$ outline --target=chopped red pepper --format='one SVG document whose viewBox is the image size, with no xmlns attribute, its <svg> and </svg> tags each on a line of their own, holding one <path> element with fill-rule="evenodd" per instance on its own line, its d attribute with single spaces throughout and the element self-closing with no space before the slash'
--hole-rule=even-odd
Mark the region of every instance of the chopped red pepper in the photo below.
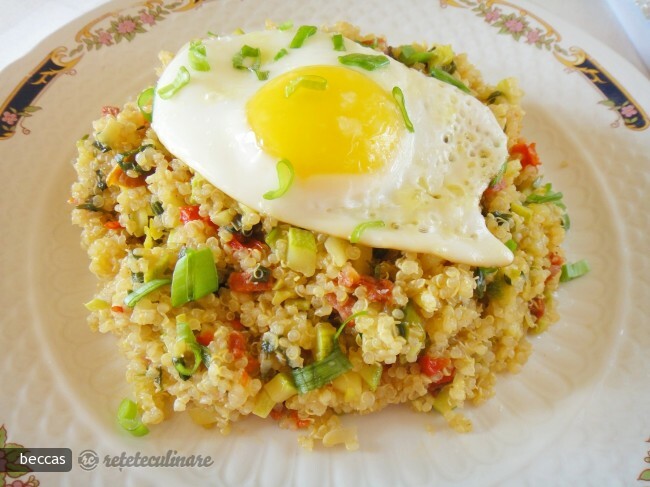
<svg viewBox="0 0 650 487">
<path fill-rule="evenodd" d="M 196 220 L 201 220 L 206 224 L 218 230 L 218 226 L 212 222 L 209 216 L 201 216 L 199 212 L 200 206 L 198 205 L 191 205 L 189 206 L 183 206 L 179 208 L 180 214 L 180 219 L 183 224 Z"/>
<path fill-rule="evenodd" d="M 120 313 L 124 312 L 124 310 L 122 306 L 112 306 L 111 309 L 113 312 L 117 312 Z"/>
<path fill-rule="evenodd" d="M 204 346 L 208 346 L 214 339 L 214 331 L 207 330 L 203 330 L 205 331 L 200 332 L 196 337 L 197 342 L 202 345 Z"/>
<path fill-rule="evenodd" d="M 108 221 L 103 224 L 103 225 L 105 228 L 115 230 L 123 228 L 121 224 L 116 220 L 111 220 L 113 221 Z"/>
<path fill-rule="evenodd" d="M 550 264 L 551 264 L 549 268 L 550 274 L 547 278 L 545 282 L 550 281 L 554 277 L 561 272 L 562 265 L 565 263 L 565 259 L 559 255 L 554 253 L 550 253 L 549 256 Z"/>
<path fill-rule="evenodd" d="M 273 286 L 272 280 L 265 282 L 254 282 L 250 280 L 251 276 L 249 273 L 241 272 L 232 272 L 228 279 L 228 286 L 232 291 L 245 293 L 256 292 L 262 292 L 271 290 Z"/>
<path fill-rule="evenodd" d="M 239 320 L 231 320 L 230 323 L 231 326 L 234 330 L 241 331 L 245 328 L 243 326 Z"/>
<path fill-rule="evenodd" d="M 352 266 L 348 265 L 339 273 L 338 279 L 338 283 L 344 287 L 348 287 L 353 289 L 357 287 L 362 286 L 367 289 L 367 296 L 369 300 L 374 302 L 385 303 L 392 300 L 392 295 L 393 283 L 386 279 L 378 279 L 374 277 L 366 275 L 360 275 Z"/>
<path fill-rule="evenodd" d="M 283 413 L 282 409 L 275 409 L 275 408 L 271 410 L 270 414 L 271 418 L 277 421 L 278 421 L 283 417 Z"/>
<path fill-rule="evenodd" d="M 349 318 L 352 314 L 352 308 L 357 300 L 353 297 L 349 297 L 341 304 L 337 299 L 336 295 L 332 293 L 328 293 L 325 297 L 330 305 L 337 311 L 340 317 L 343 321 Z M 354 319 L 347 323 L 349 327 L 354 326 Z"/>
<path fill-rule="evenodd" d="M 244 356 L 246 349 L 246 340 L 243 334 L 239 332 L 234 331 L 229 334 L 228 340 L 228 349 L 233 355 L 236 360 Z"/>
<path fill-rule="evenodd" d="M 120 113 L 120 108 L 113 106 L 108 106 L 108 105 L 102 107 L 101 112 L 102 116 L 110 115 L 115 116 Z"/>
<path fill-rule="evenodd" d="M 545 311 L 545 299 L 539 296 L 534 298 L 529 304 L 529 309 L 532 315 L 536 317 L 538 320 L 544 315 Z"/>
<path fill-rule="evenodd" d="M 253 238 L 247 238 L 233 232 L 233 239 L 227 243 L 235 250 L 248 249 L 250 250 L 255 249 L 259 249 L 262 253 L 265 251 L 267 247 L 265 243 Z"/>
<path fill-rule="evenodd" d="M 527 144 L 520 142 L 511 147 L 509 152 L 511 156 L 519 155 L 522 168 L 529 166 L 537 166 L 541 164 L 541 162 L 535 148 L 536 143 Z"/>
<path fill-rule="evenodd" d="M 254 357 L 252 355 L 248 355 L 247 360 L 248 358 L 247 366 L 246 364 L 245 370 L 250 376 L 254 376 L 257 372 L 259 370 L 260 364 L 258 360 Z"/>
<path fill-rule="evenodd" d="M 289 415 L 290 418 L 294 421 L 297 428 L 301 429 L 309 427 L 312 421 L 313 420 L 307 419 L 301 419 L 298 414 L 297 410 L 292 410 Z"/>
<path fill-rule="evenodd" d="M 503 190 L 506 186 L 506 183 L 503 179 L 496 184 L 492 186 L 488 186 L 485 191 L 484 190 L 483 196 L 489 198 L 493 198 L 499 191 Z"/>
<path fill-rule="evenodd" d="M 451 360 L 448 358 L 435 358 L 428 355 L 423 355 L 418 361 L 421 370 L 426 376 L 432 377 L 436 375 L 441 372 L 446 376 L 451 374 L 445 374 L 445 372 L 451 368 L 452 372 L 454 367 L 451 367 Z"/>
</svg>

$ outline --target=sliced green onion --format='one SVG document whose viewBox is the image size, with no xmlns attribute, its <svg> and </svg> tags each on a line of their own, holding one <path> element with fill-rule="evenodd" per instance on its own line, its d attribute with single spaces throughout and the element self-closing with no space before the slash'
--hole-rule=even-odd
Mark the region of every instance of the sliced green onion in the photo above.
<svg viewBox="0 0 650 487">
<path fill-rule="evenodd" d="M 152 122 L 153 105 L 152 105 L 154 97 L 155 91 L 153 87 L 143 90 L 139 95 L 137 99 L 137 104 L 141 113 L 147 122 Z"/>
<path fill-rule="evenodd" d="M 564 205 L 560 202 L 564 195 L 560 192 L 554 192 L 552 189 L 551 183 L 548 183 L 542 187 L 543 193 L 539 194 L 534 193 L 529 195 L 524 202 L 524 204 L 539 204 L 551 202 L 555 202 L 558 206 L 563 207 Z"/>
<path fill-rule="evenodd" d="M 259 81 L 268 79 L 269 71 L 260 71 L 261 61 L 261 52 L 259 48 L 255 48 L 247 45 L 244 45 L 232 58 L 233 67 L 242 70 L 248 70 L 255 73 Z M 251 63 L 247 65 L 245 62 L 247 58 L 252 59 Z"/>
<path fill-rule="evenodd" d="M 297 368 L 292 370 L 292 374 L 295 385 L 299 393 L 303 394 L 316 389 L 320 388 L 334 380 L 335 378 L 352 369 L 352 365 L 349 360 L 342 352 L 339 345 L 335 344 L 333 351 L 321 361 L 315 362 L 302 368 Z"/>
<path fill-rule="evenodd" d="M 404 96 L 402 91 L 399 87 L 395 86 L 392 91 L 393 96 L 396 101 L 404 119 L 405 125 L 409 132 L 414 132 L 414 128 L 412 123 L 408 115 L 405 104 Z"/>
<path fill-rule="evenodd" d="M 562 216 L 561 220 L 561 224 L 562 226 L 565 230 L 569 230 L 571 226 L 571 222 L 570 219 L 569 214 L 565 212 Z"/>
<path fill-rule="evenodd" d="M 116 154 L 114 158 L 115 163 L 126 173 L 131 170 L 137 172 L 140 176 L 146 172 L 139 166 L 135 160 L 135 156 L 139 153 L 144 151 L 144 150 L 154 146 L 151 144 L 145 144 L 133 150 L 121 153 Z"/>
<path fill-rule="evenodd" d="M 268 268 L 261 265 L 256 266 L 251 275 L 250 280 L 252 282 L 268 282 L 270 278 L 271 274 L 271 270 Z"/>
<path fill-rule="evenodd" d="M 283 48 L 278 51 L 278 52 L 274 57 L 274 61 L 277 61 L 288 54 L 288 53 L 287 49 Z"/>
<path fill-rule="evenodd" d="M 205 45 L 199 40 L 191 41 L 190 46 L 188 53 L 188 59 L 190 66 L 194 69 L 198 71 L 210 71 L 210 66 L 207 60 L 207 56 L 206 49 Z"/>
<path fill-rule="evenodd" d="M 336 342 L 346 325 L 360 316 L 368 315 L 368 311 L 364 310 L 355 313 L 351 315 L 341 323 L 333 337 L 334 342 Z"/>
<path fill-rule="evenodd" d="M 340 34 L 333 34 L 332 39 L 334 50 L 339 51 L 346 51 L 345 45 L 344 43 L 343 36 Z"/>
<path fill-rule="evenodd" d="M 158 289 L 163 286 L 170 284 L 173 281 L 169 279 L 155 279 L 148 282 L 141 286 L 136 290 L 127 295 L 127 296 L 124 300 L 124 304 L 130 307 L 134 307 L 138 301 L 139 301 L 145 296 Z"/>
<path fill-rule="evenodd" d="M 511 239 L 506 242 L 505 241 L 505 245 L 511 252 L 515 252 L 517 250 L 518 246 L 516 242 L 512 239 Z"/>
<path fill-rule="evenodd" d="M 504 94 L 500 91 L 496 90 L 489 95 L 486 100 L 486 104 L 491 105 L 489 104 L 494 104 L 499 97 L 503 95 Z"/>
<path fill-rule="evenodd" d="M 591 269 L 588 263 L 585 259 L 569 264 L 564 264 L 561 269 L 560 282 L 566 282 L 582 276 L 589 272 Z"/>
<path fill-rule="evenodd" d="M 146 435 L 149 431 L 147 427 L 142 422 L 138 417 L 138 411 L 136 403 L 128 398 L 123 399 L 118 408 L 117 415 L 117 420 L 121 427 L 128 431 L 134 436 L 140 437 Z"/>
<path fill-rule="evenodd" d="M 284 31 L 287 30 L 291 29 L 293 26 L 293 22 L 291 21 L 285 21 L 278 26 L 278 30 Z"/>
<path fill-rule="evenodd" d="M 278 189 L 269 191 L 263 194 L 263 198 L 269 200 L 277 199 L 285 194 L 291 186 L 293 182 L 295 173 L 292 164 L 286 159 L 282 159 L 277 163 L 276 168 L 279 185 Z"/>
<path fill-rule="evenodd" d="M 372 55 L 357 53 L 340 56 L 338 58 L 340 63 L 347 66 L 355 66 L 369 71 L 373 71 L 382 67 L 386 66 L 390 63 L 389 58 L 383 55 Z"/>
<path fill-rule="evenodd" d="M 370 221 L 361 223 L 354 228 L 350 236 L 350 242 L 354 244 L 359 243 L 362 233 L 371 228 L 381 228 L 385 226 L 384 222 L 380 220 L 375 221 Z"/>
<path fill-rule="evenodd" d="M 157 89 L 157 93 L 160 98 L 165 99 L 169 99 L 175 94 L 182 88 L 189 83 L 190 79 L 190 75 L 188 70 L 183 66 L 181 66 L 178 71 L 176 77 L 172 83 Z"/>
<path fill-rule="evenodd" d="M 499 184 L 502 180 L 507 168 L 507 161 L 500 166 L 500 167 L 498 171 L 494 177 L 491 181 L 489 185 L 489 187 L 493 187 Z"/>
<path fill-rule="evenodd" d="M 410 66 L 418 62 L 422 63 L 426 63 L 436 55 L 433 51 L 417 51 L 411 45 L 400 46 L 400 54 L 397 59 L 404 64 Z"/>
<path fill-rule="evenodd" d="M 317 32 L 317 27 L 308 25 L 304 25 L 299 27 L 294 37 L 291 42 L 289 47 L 293 49 L 299 48 L 303 45 L 307 38 L 313 35 Z"/>
<path fill-rule="evenodd" d="M 285 97 L 289 97 L 299 88 L 304 88 L 314 90 L 325 90 L 327 86 L 327 79 L 323 77 L 315 75 L 303 75 L 293 79 L 285 86 Z"/>
<path fill-rule="evenodd" d="M 487 290 L 488 284 L 486 280 L 487 275 L 497 272 L 497 268 L 489 268 L 477 267 L 474 271 L 474 275 L 476 279 L 477 283 L 476 289 L 477 293 L 477 297 L 480 299 L 483 298 Z"/>
<path fill-rule="evenodd" d="M 172 362 L 179 375 L 182 380 L 188 380 L 198 369 L 201 363 L 209 367 L 209 352 L 206 347 L 199 345 L 192 331 L 187 323 L 183 321 L 178 321 L 176 328 L 176 343 L 184 343 L 186 350 L 192 353 L 192 366 L 188 367 L 184 356 L 172 358 Z M 181 317 L 185 315 L 180 315 L 177 319 Z"/>
<path fill-rule="evenodd" d="M 161 202 L 159 201 L 155 201 L 151 203 L 151 207 L 152 211 L 155 216 L 159 216 L 163 214 L 164 213 L 164 209 Z"/>
<path fill-rule="evenodd" d="M 176 307 L 181 306 L 191 301 L 199 299 L 216 291 L 220 285 L 212 251 L 207 247 L 197 251 L 188 248 L 184 254 L 177 262 L 173 272 L 171 296 L 172 306 Z"/>
<path fill-rule="evenodd" d="M 435 78 L 439 80 L 452 85 L 456 87 L 465 93 L 472 94 L 468 87 L 461 82 L 445 71 L 438 68 L 433 67 L 429 69 L 430 75 Z"/>
</svg>

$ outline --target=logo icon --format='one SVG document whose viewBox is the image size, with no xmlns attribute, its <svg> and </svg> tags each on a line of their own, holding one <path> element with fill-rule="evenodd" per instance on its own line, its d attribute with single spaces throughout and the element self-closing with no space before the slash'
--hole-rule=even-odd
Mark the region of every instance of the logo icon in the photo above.
<svg viewBox="0 0 650 487">
<path fill-rule="evenodd" d="M 78 457 L 78 462 L 80 467 L 84 470 L 88 471 L 92 470 L 96 468 L 99 462 L 99 458 L 96 452 L 92 450 L 88 449 L 81 452 Z"/>
</svg>

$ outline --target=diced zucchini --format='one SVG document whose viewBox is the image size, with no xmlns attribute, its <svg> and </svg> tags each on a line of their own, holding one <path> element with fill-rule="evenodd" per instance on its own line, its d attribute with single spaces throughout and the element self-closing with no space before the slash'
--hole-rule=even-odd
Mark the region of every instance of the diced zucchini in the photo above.
<svg viewBox="0 0 650 487">
<path fill-rule="evenodd" d="M 448 413 L 454 409 L 450 403 L 450 399 L 449 395 L 451 388 L 451 384 L 444 387 L 439 391 L 434 399 L 433 404 L 433 408 L 440 413 L 444 415 Z"/>
<path fill-rule="evenodd" d="M 416 308 L 416 306 L 413 302 L 409 301 L 403 310 L 405 315 L 404 318 L 400 324 L 400 333 L 406 340 L 409 345 L 409 350 L 406 356 L 407 362 L 415 362 L 420 351 L 424 348 L 426 336 L 423 321 Z"/>
<path fill-rule="evenodd" d="M 325 357 L 331 353 L 333 346 L 333 337 L 337 330 L 328 322 L 320 322 L 315 327 L 316 332 L 315 355 L 315 361 L 323 360 Z"/>
<path fill-rule="evenodd" d="M 286 300 L 290 298 L 295 297 L 295 293 L 291 290 L 279 290 L 274 293 L 272 300 L 272 305 L 276 306 L 280 304 Z"/>
<path fill-rule="evenodd" d="M 116 146 L 118 141 L 122 138 L 123 124 L 112 118 L 107 120 L 107 122 L 102 131 L 96 135 L 96 140 L 105 146 L 112 147 Z"/>
<path fill-rule="evenodd" d="M 361 252 L 360 257 L 352 262 L 354 268 L 359 274 L 366 275 L 372 274 L 371 262 L 372 260 L 372 248 L 362 245 L 357 245 L 357 246 Z"/>
<path fill-rule="evenodd" d="M 361 375 L 353 371 L 350 371 L 334 379 L 332 383 L 335 389 L 345 394 L 343 399 L 347 402 L 352 402 L 356 401 L 360 398 L 362 391 L 362 380 Z"/>
<path fill-rule="evenodd" d="M 315 236 L 311 231 L 301 229 L 294 227 L 290 227 L 288 234 L 288 240 L 287 263 L 288 267 L 295 271 L 303 274 L 307 277 L 313 276 L 315 272 L 317 255 L 317 250 Z"/>
<path fill-rule="evenodd" d="M 342 267 L 346 263 L 348 259 L 346 251 L 349 245 L 348 242 L 343 239 L 331 236 L 326 239 L 324 244 L 325 248 L 332 258 L 334 264 L 338 267 Z"/>
<path fill-rule="evenodd" d="M 381 379 L 383 371 L 383 367 L 379 364 L 364 364 L 359 371 L 361 377 L 366 383 L 371 391 L 376 391 Z"/>
<path fill-rule="evenodd" d="M 102 299 L 96 298 L 84 304 L 87 310 L 92 311 L 97 311 L 110 308 L 110 304 Z"/>
<path fill-rule="evenodd" d="M 252 413 L 262 418 L 266 418 L 268 416 L 275 405 L 276 404 L 263 387 L 256 397 Z"/>
<path fill-rule="evenodd" d="M 292 378 L 288 373 L 282 372 L 279 373 L 264 386 L 264 389 L 273 402 L 278 403 L 282 402 L 299 393 L 294 384 Z"/>
</svg>

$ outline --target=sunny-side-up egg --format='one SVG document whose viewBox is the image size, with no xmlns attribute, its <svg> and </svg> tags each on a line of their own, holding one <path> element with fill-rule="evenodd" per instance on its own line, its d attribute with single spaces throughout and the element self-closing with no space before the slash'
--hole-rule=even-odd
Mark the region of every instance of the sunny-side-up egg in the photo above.
<svg viewBox="0 0 650 487">
<path fill-rule="evenodd" d="M 153 127 L 168 150 L 229 196 L 256 210 L 293 225 L 356 241 L 370 246 L 436 254 L 451 261 L 484 266 L 501 266 L 512 262 L 513 254 L 488 231 L 479 207 L 480 196 L 507 157 L 506 137 L 488 107 L 449 84 L 436 80 L 345 38 L 344 51 L 335 49 L 332 34 L 319 31 L 301 40 L 306 28 L 285 31 L 273 30 L 206 39 L 184 46 L 166 68 L 158 81 L 153 113 Z M 183 79 L 176 91 L 168 87 Z"/>
</svg>

